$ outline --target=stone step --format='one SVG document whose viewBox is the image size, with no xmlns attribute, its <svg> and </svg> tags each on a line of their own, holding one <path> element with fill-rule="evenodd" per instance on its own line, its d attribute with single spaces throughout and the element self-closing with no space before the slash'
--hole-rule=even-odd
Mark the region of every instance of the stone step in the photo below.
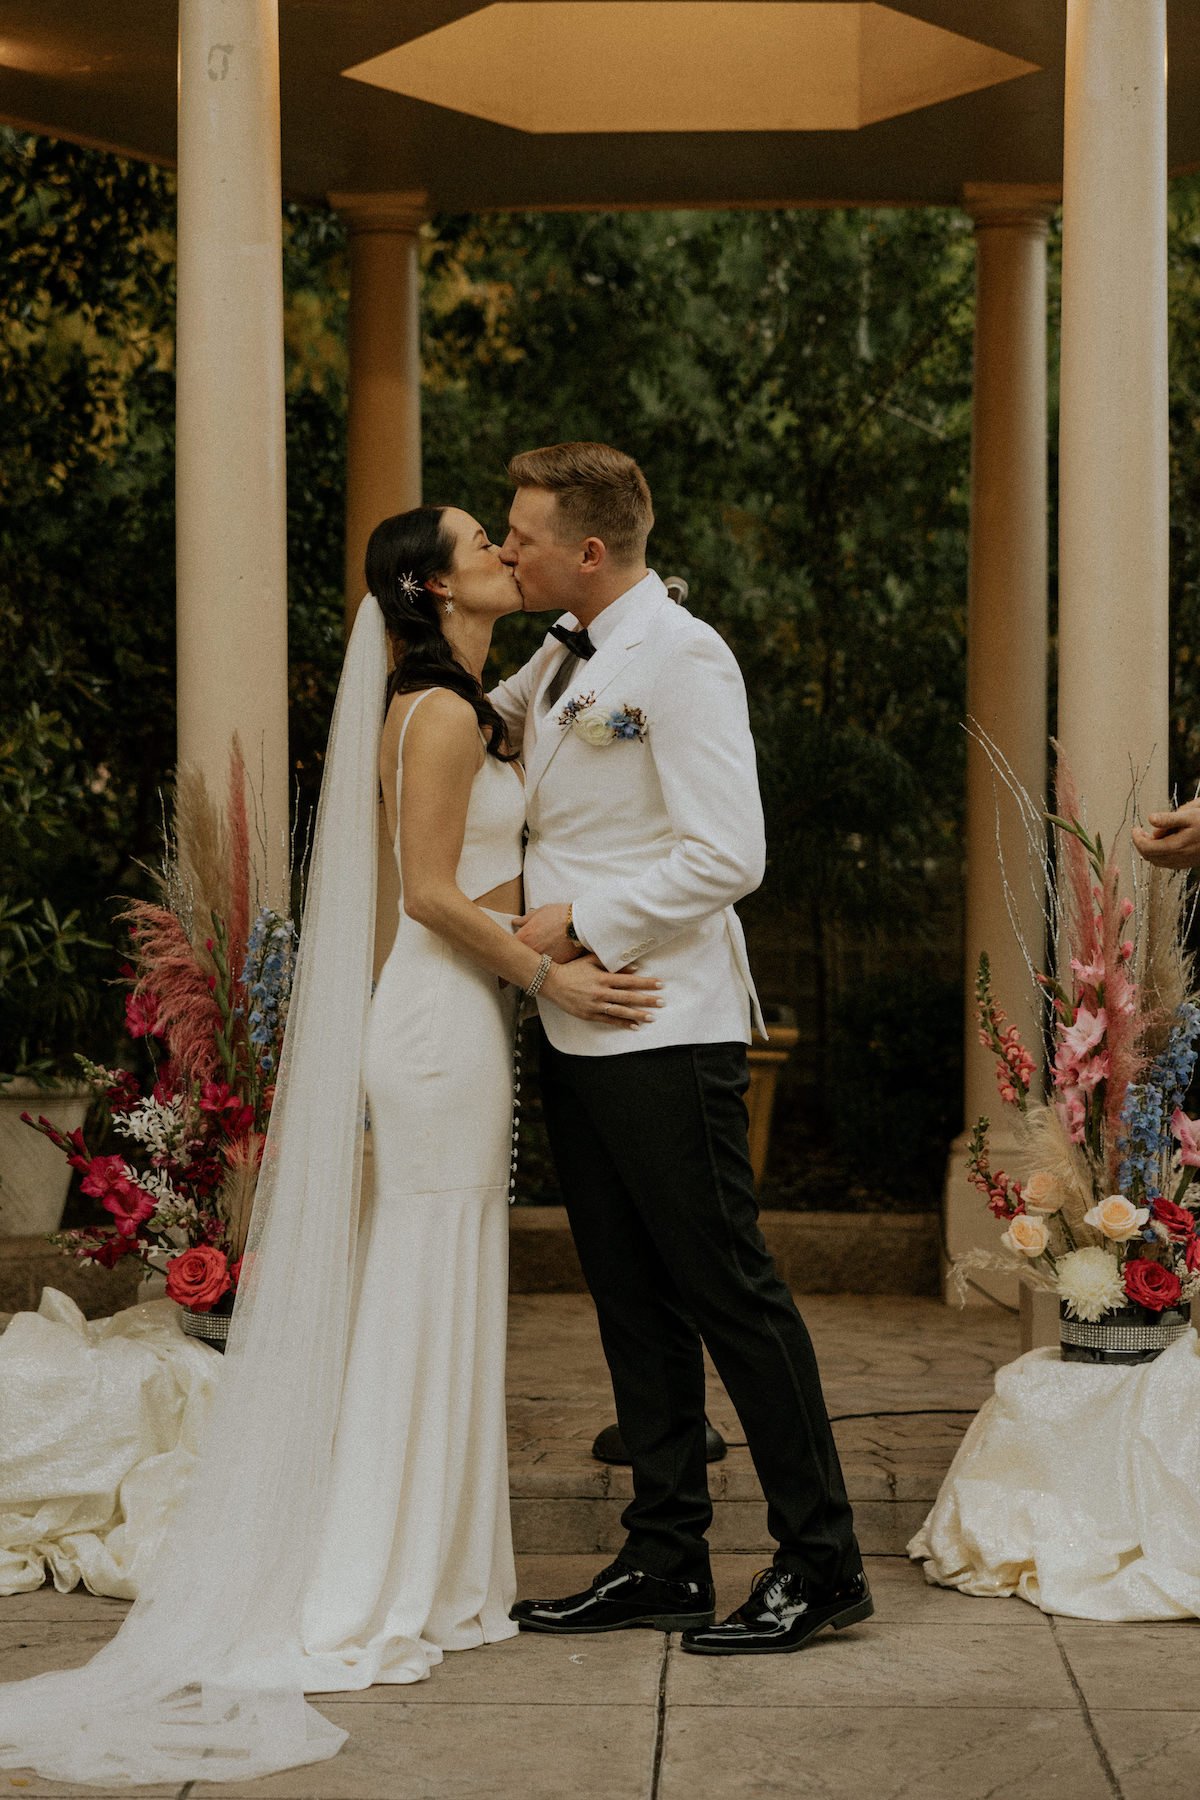
<svg viewBox="0 0 1200 1800">
<path fill-rule="evenodd" d="M 868 1213 L 763 1211 L 759 1225 L 782 1275 L 796 1294 L 931 1295 L 938 1294 L 939 1220 L 934 1213 Z M 511 1211 L 510 1283 L 513 1294 L 582 1294 L 586 1289 L 563 1207 L 517 1207 Z"/>
<path fill-rule="evenodd" d="M 861 1546 L 867 1554 L 900 1555 L 925 1518 L 973 1413 L 958 1413 L 840 1420 L 834 1428 Z M 605 1553 L 617 1550 L 625 1540 L 620 1517 L 633 1493 L 629 1469 L 598 1463 L 579 1439 L 559 1439 L 551 1444 L 515 1445 L 510 1467 L 514 1536 L 518 1552 L 568 1554 Z M 773 1542 L 767 1530 L 766 1507 L 749 1454 L 743 1443 L 731 1442 L 726 1460 L 709 1466 L 709 1489 L 715 1511 L 708 1538 L 714 1550 L 729 1553 L 769 1552 Z"/>
<path fill-rule="evenodd" d="M 797 1294 L 934 1295 L 938 1292 L 938 1217 L 934 1214 L 843 1213 L 766 1211 L 760 1216 L 763 1234 L 785 1280 Z M 36 1309 L 44 1285 L 67 1291 L 88 1317 L 103 1317 L 139 1301 L 139 1265 L 130 1261 L 107 1270 L 76 1262 L 39 1237 L 0 1238 L 0 1314 Z M 564 1208 L 517 1206 L 510 1213 L 510 1289 L 513 1294 L 583 1294 L 586 1289 Z"/>
</svg>

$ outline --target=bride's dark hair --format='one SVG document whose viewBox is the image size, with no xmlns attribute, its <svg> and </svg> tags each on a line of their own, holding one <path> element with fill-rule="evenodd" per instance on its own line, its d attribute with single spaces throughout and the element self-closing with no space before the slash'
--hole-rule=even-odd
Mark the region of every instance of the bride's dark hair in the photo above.
<svg viewBox="0 0 1200 1800">
<path fill-rule="evenodd" d="M 487 742 L 488 753 L 503 761 L 515 760 L 516 753 L 509 750 L 505 723 L 474 676 L 459 662 L 441 628 L 441 602 L 425 585 L 426 581 L 451 574 L 456 542 L 446 524 L 443 507 L 421 506 L 383 520 L 372 532 L 366 551 L 365 572 L 368 589 L 376 597 L 397 658 L 388 680 L 386 700 L 388 707 L 395 695 L 441 685 L 459 694 L 473 706 Z"/>
</svg>

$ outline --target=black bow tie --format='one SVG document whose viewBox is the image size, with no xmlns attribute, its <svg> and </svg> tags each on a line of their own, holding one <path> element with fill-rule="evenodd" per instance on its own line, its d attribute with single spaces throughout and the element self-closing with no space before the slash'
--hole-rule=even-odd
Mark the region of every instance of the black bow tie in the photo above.
<svg viewBox="0 0 1200 1800">
<path fill-rule="evenodd" d="M 585 627 L 575 631 L 557 624 L 549 627 L 549 634 L 564 644 L 574 655 L 583 660 L 589 660 L 595 652 L 596 647 L 592 642 Z"/>
</svg>

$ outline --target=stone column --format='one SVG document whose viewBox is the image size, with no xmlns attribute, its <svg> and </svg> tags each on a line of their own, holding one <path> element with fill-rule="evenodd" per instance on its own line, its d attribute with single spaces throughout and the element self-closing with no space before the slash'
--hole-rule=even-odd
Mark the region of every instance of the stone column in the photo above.
<svg viewBox="0 0 1200 1800">
<path fill-rule="evenodd" d="M 278 29 L 276 0 L 181 0 L 179 40 L 177 409 L 178 748 L 180 761 L 200 767 L 216 794 L 224 793 L 232 733 L 240 735 L 252 787 L 265 876 L 272 894 L 281 894 L 287 864 L 288 814 L 287 610 Z"/>
<path fill-rule="evenodd" d="M 365 589 L 363 559 L 370 532 L 382 518 L 421 503 L 419 284 L 418 233 L 427 213 L 425 194 L 411 193 L 330 194 L 330 203 L 347 221 L 350 237 L 349 396 L 346 522 L 346 595 L 348 624 Z"/>
<path fill-rule="evenodd" d="M 975 222 L 977 267 L 968 610 L 967 714 L 1000 748 L 1020 782 L 1040 803 L 1046 772 L 1047 602 L 1046 227 L 1054 196 L 1037 189 L 975 187 L 963 199 Z M 1034 958 L 1041 961 L 1043 934 L 1042 894 L 1031 880 L 1027 842 L 1015 804 L 993 774 L 986 752 L 971 738 L 967 750 L 965 940 L 965 1132 L 951 1150 L 945 1198 L 945 1237 L 951 1258 L 977 1245 L 996 1249 L 996 1224 L 965 1176 L 966 1135 L 981 1113 L 993 1120 L 994 1166 L 1003 1167 L 1012 1141 L 995 1083 L 992 1057 L 978 1044 L 973 986 L 981 950 L 990 956 L 997 996 L 1030 1045 L 1037 1044 L 1038 1018 L 1027 969 L 1006 904 L 1002 859 L 1020 928 Z M 975 1273 L 972 1297 L 983 1302 L 989 1292 L 1009 1305 L 1017 1303 L 1017 1281 L 986 1269 Z"/>
<path fill-rule="evenodd" d="M 1067 10 L 1060 413 L 1059 737 L 1073 767 L 1089 824 L 1111 844 L 1128 812 L 1133 775 L 1141 776 L 1143 813 L 1167 798 L 1168 708 L 1168 409 L 1166 265 L 1166 0 L 1069 0 Z M 1128 871 L 1134 861 L 1125 829 L 1123 860 Z"/>
</svg>

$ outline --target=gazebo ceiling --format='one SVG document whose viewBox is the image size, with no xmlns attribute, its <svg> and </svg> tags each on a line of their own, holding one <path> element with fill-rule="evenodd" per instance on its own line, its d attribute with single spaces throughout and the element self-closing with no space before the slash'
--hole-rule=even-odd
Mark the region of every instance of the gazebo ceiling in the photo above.
<svg viewBox="0 0 1200 1800">
<path fill-rule="evenodd" d="M 1060 182 L 1062 154 L 1064 0 L 890 0 L 884 4 L 804 0 L 449 0 L 280 0 L 284 186 L 290 196 L 313 200 L 336 191 L 424 190 L 438 209 L 845 203 L 953 203 L 967 184 Z M 0 119 L 165 163 L 175 157 L 176 7 L 167 0 L 6 0 L 0 19 Z M 1174 169 L 1200 165 L 1200 11 L 1191 0 L 1168 0 L 1170 42 L 1169 157 Z"/>
<path fill-rule="evenodd" d="M 351 77 L 399 94 L 534 134 L 807 131 L 851 130 L 1035 71 L 1033 65 L 899 12 L 889 5 L 769 0 L 673 0 L 499 0 L 345 71 Z M 518 79 L 497 78 L 509 68 L 520 72 Z"/>
</svg>

